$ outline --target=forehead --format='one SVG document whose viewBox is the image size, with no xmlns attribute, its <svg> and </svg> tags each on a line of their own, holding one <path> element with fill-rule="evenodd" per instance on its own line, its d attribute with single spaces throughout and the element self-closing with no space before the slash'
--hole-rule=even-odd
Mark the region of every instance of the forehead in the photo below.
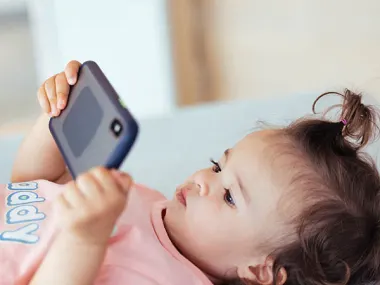
<svg viewBox="0 0 380 285">
<path fill-rule="evenodd" d="M 260 189 L 261 190 L 268 189 L 272 183 L 272 163 L 275 156 L 274 143 L 273 145 L 274 139 L 275 131 L 271 130 L 265 130 L 252 133 L 248 135 L 235 145 L 228 153 L 228 167 L 243 183 L 250 193 L 253 188 L 256 190 Z"/>
<path fill-rule="evenodd" d="M 228 153 L 229 167 L 240 179 L 253 201 L 265 202 L 269 206 L 276 207 L 275 203 L 280 197 L 284 186 L 282 177 L 287 175 L 283 168 L 279 166 L 278 161 L 283 159 L 280 135 L 280 130 L 264 130 L 249 134 L 239 142 Z"/>
<path fill-rule="evenodd" d="M 261 159 L 265 160 L 269 154 L 273 153 L 276 139 L 275 138 L 279 131 L 280 130 L 263 130 L 261 131 L 253 132 L 245 137 L 234 146 L 231 152 L 233 152 L 236 158 L 246 158 L 247 162 L 249 161 L 256 162 Z M 252 160 L 252 156 L 255 158 Z"/>
<path fill-rule="evenodd" d="M 279 211 L 289 211 L 288 204 L 293 201 L 292 197 L 293 193 L 287 193 L 290 191 L 289 186 L 297 169 L 302 169 L 306 166 L 302 163 L 303 159 L 298 154 L 294 152 L 291 143 L 280 129 L 275 129 L 259 131 L 249 134 L 236 144 L 230 151 L 229 155 L 231 162 L 231 167 L 238 177 L 239 176 L 254 201 L 256 197 L 258 203 L 262 202 L 271 208 L 275 208 Z M 280 208 L 278 203 L 283 204 Z"/>
</svg>

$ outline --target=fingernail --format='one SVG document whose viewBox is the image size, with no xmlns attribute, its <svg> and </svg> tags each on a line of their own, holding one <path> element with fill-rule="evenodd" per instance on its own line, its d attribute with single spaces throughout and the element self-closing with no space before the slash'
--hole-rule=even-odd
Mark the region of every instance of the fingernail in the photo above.
<svg viewBox="0 0 380 285">
<path fill-rule="evenodd" d="M 127 177 L 129 175 L 127 173 L 120 171 L 118 171 L 119 175 L 123 177 Z"/>
<path fill-rule="evenodd" d="M 72 85 L 75 83 L 75 79 L 73 77 L 69 77 L 71 78 L 68 78 L 68 82 L 71 86 Z"/>
<path fill-rule="evenodd" d="M 58 104 L 58 108 L 63 109 L 65 106 L 65 101 L 61 99 Z"/>
</svg>

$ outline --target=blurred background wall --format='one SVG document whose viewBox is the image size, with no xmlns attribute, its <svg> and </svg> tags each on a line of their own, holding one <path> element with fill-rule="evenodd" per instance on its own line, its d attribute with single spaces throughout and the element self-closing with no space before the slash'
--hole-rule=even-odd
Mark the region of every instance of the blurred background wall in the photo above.
<svg viewBox="0 0 380 285">
<path fill-rule="evenodd" d="M 239 0 L 239 5 L 233 5 L 231 1 L 221 0 L 216 7 L 214 26 L 220 52 L 219 57 L 222 61 L 224 98 L 235 98 L 257 96 L 286 96 L 297 93 L 323 92 L 327 89 L 340 89 L 346 87 L 371 92 L 380 98 L 380 20 L 378 16 L 380 10 L 380 2 L 375 0 L 301 1 L 303 0 L 274 1 Z"/>
<path fill-rule="evenodd" d="M 179 78 L 178 90 L 182 104 L 195 104 L 203 100 L 233 100 L 241 98 L 255 98 L 260 97 L 271 98 L 308 93 L 318 93 L 329 89 L 340 90 L 346 87 L 371 93 L 380 98 L 380 19 L 377 15 L 380 11 L 380 2 L 376 0 L 357 1 L 353 0 L 323 0 L 315 1 L 293 0 L 284 1 L 276 0 L 243 0 L 231 1 L 225 0 L 211 1 L 203 0 L 183 1 L 171 0 L 171 12 L 174 46 L 175 65 Z"/>
<path fill-rule="evenodd" d="M 376 0 L 357 1 L 353 0 L 320 1 L 240 0 L 235 1 L 221 0 L 113 0 L 107 1 L 71 0 L 0 0 L 0 133 L 27 130 L 39 112 L 36 100 L 36 89 L 46 78 L 62 70 L 69 60 L 96 60 L 136 117 L 143 118 L 169 114 L 181 107 L 222 100 L 236 100 L 248 98 L 288 96 L 293 94 L 319 92 L 347 87 L 366 92 L 380 98 L 380 17 L 380 2 Z"/>
<path fill-rule="evenodd" d="M 60 72 L 68 61 L 75 59 L 80 61 L 93 60 L 97 62 L 116 89 L 136 116 L 140 118 L 163 114 L 171 110 L 174 103 L 172 68 L 170 49 L 170 40 L 166 9 L 166 0 L 145 0 L 141 1 L 129 0 L 96 1 L 90 0 L 29 0 L 28 6 L 30 13 L 31 25 L 35 41 L 35 57 L 39 80 L 42 81 L 56 72 Z"/>
<path fill-rule="evenodd" d="M 37 84 L 37 73 L 36 66 L 33 54 L 33 39 L 31 33 L 31 28 L 25 1 L 19 0 L 0 0 L 0 132 L 5 129 L 8 131 L 24 128 L 24 124 L 35 118 L 39 110 L 36 105 L 34 96 Z"/>
</svg>

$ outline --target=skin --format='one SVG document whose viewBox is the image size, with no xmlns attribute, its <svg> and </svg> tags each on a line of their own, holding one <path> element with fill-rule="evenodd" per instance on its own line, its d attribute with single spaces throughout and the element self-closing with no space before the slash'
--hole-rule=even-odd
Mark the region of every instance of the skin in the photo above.
<svg viewBox="0 0 380 285">
<path fill-rule="evenodd" d="M 182 254 L 202 270 L 215 285 L 224 279 L 245 278 L 260 284 L 273 284 L 272 267 L 273 261 L 261 245 L 277 234 L 283 218 L 278 209 L 282 192 L 280 188 L 273 184 L 271 165 L 272 159 L 268 152 L 275 131 L 260 131 L 248 135 L 223 155 L 219 162 L 215 162 L 210 168 L 199 170 L 178 187 L 173 199 L 169 202 L 164 219 L 166 230 L 173 243 Z M 67 104 L 70 86 L 76 83 L 80 62 L 70 61 L 64 71 L 49 78 L 39 88 L 37 97 L 43 113 L 21 145 L 13 167 L 12 182 L 20 182 L 38 179 L 44 179 L 65 185 L 65 190 L 56 202 L 64 218 L 61 222 L 63 229 L 52 245 L 46 257 L 30 283 L 34 285 L 49 284 L 61 285 L 66 284 L 76 285 L 93 284 L 106 252 L 107 242 L 117 219 L 124 210 L 132 180 L 128 174 L 98 167 L 80 176 L 74 182 L 68 172 L 63 159 L 48 129 L 49 118 L 60 114 Z M 283 284 L 286 279 L 286 271 L 281 268 L 277 284 Z M 186 195 L 186 206 L 179 201 L 178 192 Z M 104 195 L 106 187 L 108 195 Z"/>
<path fill-rule="evenodd" d="M 268 257 L 269 252 L 262 252 L 261 247 L 263 242 L 275 236 L 282 218 L 276 210 L 282 194 L 272 182 L 270 168 L 271 156 L 267 155 L 269 146 L 275 131 L 259 131 L 246 136 L 232 148 L 227 150 L 223 155 L 220 160 L 208 168 L 200 170 L 188 178 L 177 190 L 177 194 L 182 192 L 186 197 L 186 206 L 177 195 L 169 204 L 164 221 L 168 232 L 173 242 L 182 253 L 213 279 L 215 283 L 224 278 L 246 278 L 258 282 L 265 274 L 267 281 L 272 278 L 270 270 L 271 261 Z M 259 270 L 258 274 L 249 269 L 250 266 Z"/>
</svg>

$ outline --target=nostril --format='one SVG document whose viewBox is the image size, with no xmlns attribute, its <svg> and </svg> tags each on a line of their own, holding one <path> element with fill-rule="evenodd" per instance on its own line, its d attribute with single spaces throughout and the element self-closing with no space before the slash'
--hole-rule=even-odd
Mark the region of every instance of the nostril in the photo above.
<svg viewBox="0 0 380 285">
<path fill-rule="evenodd" d="M 208 193 L 207 194 L 208 190 L 206 185 L 202 185 L 198 184 L 197 185 L 199 188 L 199 195 L 202 196 L 206 196 Z"/>
</svg>

